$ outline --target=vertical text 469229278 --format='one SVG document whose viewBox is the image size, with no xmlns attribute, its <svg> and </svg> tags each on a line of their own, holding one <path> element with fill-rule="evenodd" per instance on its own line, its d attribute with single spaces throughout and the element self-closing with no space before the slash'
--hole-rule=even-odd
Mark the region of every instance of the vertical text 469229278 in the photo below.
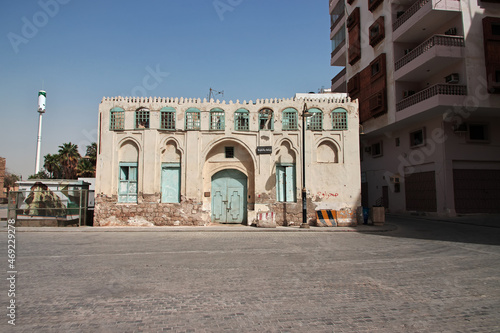
<svg viewBox="0 0 500 333">
<path fill-rule="evenodd" d="M 15 219 L 9 219 L 7 224 L 8 228 L 7 233 L 8 237 L 7 256 L 8 265 L 7 274 L 7 278 L 9 285 L 7 294 L 9 299 L 7 306 L 7 311 L 8 323 L 11 325 L 15 325 L 16 315 L 16 298 L 16 274 L 17 274 L 15 262 L 16 262 L 16 248 Z"/>
</svg>

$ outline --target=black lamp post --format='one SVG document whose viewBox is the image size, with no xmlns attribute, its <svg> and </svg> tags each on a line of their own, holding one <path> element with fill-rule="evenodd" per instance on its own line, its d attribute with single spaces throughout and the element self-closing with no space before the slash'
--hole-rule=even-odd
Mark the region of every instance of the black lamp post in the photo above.
<svg viewBox="0 0 500 333">
<path fill-rule="evenodd" d="M 308 111 L 306 102 L 304 106 L 302 114 L 302 212 L 303 210 L 302 217 L 302 221 L 301 228 L 309 228 L 309 224 L 307 222 L 307 200 L 306 196 L 307 196 L 306 185 L 305 178 L 306 180 L 305 171 L 305 150 L 306 152 L 305 145 L 305 136 L 306 130 L 305 132 L 306 123 L 305 119 L 314 115 Z"/>
</svg>

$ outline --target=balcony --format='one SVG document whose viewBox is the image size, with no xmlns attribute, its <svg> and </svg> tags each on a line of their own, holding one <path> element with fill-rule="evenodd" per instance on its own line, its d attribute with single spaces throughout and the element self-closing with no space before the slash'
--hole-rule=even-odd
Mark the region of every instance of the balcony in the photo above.
<svg viewBox="0 0 500 333">
<path fill-rule="evenodd" d="M 460 14 L 461 8 L 459 0 L 418 0 L 405 11 L 393 24 L 393 42 L 403 42 L 414 43 L 422 40 L 422 35 L 426 33 L 435 31 L 443 25 L 443 23 L 448 21 Z"/>
<path fill-rule="evenodd" d="M 417 116 L 422 119 L 426 117 L 435 117 L 436 115 L 444 113 L 445 111 L 457 106 L 464 105 L 465 100 L 467 93 L 467 86 L 463 85 L 445 84 L 436 84 L 404 99 L 396 104 L 396 121 L 408 120 L 410 118 Z"/>
<path fill-rule="evenodd" d="M 395 62 L 395 70 L 394 79 L 397 80 L 413 82 L 419 82 L 430 76 L 434 73 L 441 70 L 462 60 L 465 55 L 465 45 L 464 38 L 460 36 L 435 35 L 416 47 L 403 57 Z"/>
<path fill-rule="evenodd" d="M 334 50 L 331 54 L 331 66 L 346 66 L 346 48 L 347 50 L 345 38 Z"/>
<path fill-rule="evenodd" d="M 330 13 L 331 13 L 339 1 L 340 0 L 330 0 L 330 4 L 328 5 L 330 8 Z"/>
<path fill-rule="evenodd" d="M 340 24 L 345 22 L 345 5 L 344 1 L 338 1 L 333 4 L 333 8 L 332 5 L 333 2 L 330 2 L 331 7 L 330 8 L 330 20 L 331 24 L 330 31 L 330 38 L 334 38 L 332 37 L 337 33 L 338 29 L 337 28 Z"/>
<path fill-rule="evenodd" d="M 345 93 L 346 91 L 346 68 L 343 68 L 331 81 L 331 91 L 334 92 L 341 92 Z"/>
<path fill-rule="evenodd" d="M 331 24 L 331 28 L 330 29 L 332 35 L 335 31 L 335 29 L 340 23 L 344 23 L 346 21 L 344 20 L 343 19 L 345 15 L 345 12 L 341 12 L 343 13 L 339 14 L 335 21 Z"/>
</svg>

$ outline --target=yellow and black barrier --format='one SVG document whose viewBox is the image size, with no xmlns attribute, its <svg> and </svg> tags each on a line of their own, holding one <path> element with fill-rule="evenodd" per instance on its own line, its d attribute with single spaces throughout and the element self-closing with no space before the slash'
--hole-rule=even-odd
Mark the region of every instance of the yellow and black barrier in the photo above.
<svg viewBox="0 0 500 333">
<path fill-rule="evenodd" d="M 337 226 L 337 221 L 336 223 L 337 215 L 335 210 L 317 210 L 316 213 L 318 224 L 320 223 L 324 226 L 334 227 Z"/>
</svg>

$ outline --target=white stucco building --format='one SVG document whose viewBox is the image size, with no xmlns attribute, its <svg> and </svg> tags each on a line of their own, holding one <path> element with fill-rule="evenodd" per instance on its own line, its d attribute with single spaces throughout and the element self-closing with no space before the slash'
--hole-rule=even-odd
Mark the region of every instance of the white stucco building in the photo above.
<svg viewBox="0 0 500 333">
<path fill-rule="evenodd" d="M 332 48 L 331 65 L 344 67 L 332 81 L 332 91 L 345 92 L 353 99 L 359 99 L 360 121 L 364 133 L 361 137 L 362 179 L 363 206 L 383 205 L 391 212 L 414 212 L 453 216 L 464 213 L 487 213 L 500 212 L 500 7 L 499 1 L 435 0 L 402 0 L 394 1 L 330 0 L 331 32 Z"/>
<path fill-rule="evenodd" d="M 178 98 L 103 98 L 99 108 L 99 132 L 96 183 L 96 201 L 94 225 L 205 225 L 211 222 L 252 224 L 261 213 L 273 212 L 278 225 L 299 225 L 302 221 L 301 193 L 303 171 L 301 160 L 305 156 L 308 218 L 310 224 L 315 223 L 315 210 L 326 209 L 337 211 L 337 225 L 356 225 L 361 204 L 360 191 L 358 103 L 341 94 L 323 94 L 316 96 L 304 96 L 300 98 L 226 102 Z M 313 116 L 306 119 L 305 155 L 302 154 L 302 115 L 305 105 Z"/>
</svg>

